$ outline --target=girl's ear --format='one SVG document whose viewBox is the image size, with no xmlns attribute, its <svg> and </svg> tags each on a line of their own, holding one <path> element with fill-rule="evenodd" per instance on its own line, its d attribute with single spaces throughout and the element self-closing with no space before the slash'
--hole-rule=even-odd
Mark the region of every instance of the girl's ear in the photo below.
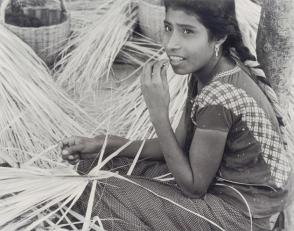
<svg viewBox="0 0 294 231">
<path fill-rule="evenodd" d="M 227 39 L 228 36 L 227 35 L 222 38 L 218 39 L 214 42 L 216 42 L 216 45 L 220 46 L 219 47 L 223 45 L 223 44 Z"/>
</svg>

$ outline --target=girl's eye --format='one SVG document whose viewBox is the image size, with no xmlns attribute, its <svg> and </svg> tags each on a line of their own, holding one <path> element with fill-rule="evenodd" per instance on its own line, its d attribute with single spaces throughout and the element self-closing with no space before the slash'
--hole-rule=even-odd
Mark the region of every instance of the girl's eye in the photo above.
<svg viewBox="0 0 294 231">
<path fill-rule="evenodd" d="M 192 34 L 193 32 L 194 31 L 184 28 L 183 33 L 186 34 Z"/>
<path fill-rule="evenodd" d="M 172 29 L 169 25 L 165 25 L 164 28 L 166 32 L 170 32 Z"/>
</svg>

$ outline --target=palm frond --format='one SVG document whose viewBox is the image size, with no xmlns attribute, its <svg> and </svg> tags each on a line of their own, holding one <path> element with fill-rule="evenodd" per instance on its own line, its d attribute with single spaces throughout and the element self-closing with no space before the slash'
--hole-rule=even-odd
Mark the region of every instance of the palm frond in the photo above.
<svg viewBox="0 0 294 231">
<path fill-rule="evenodd" d="M 57 73 L 57 84 L 62 87 L 78 101 L 86 96 L 95 95 L 95 92 L 98 88 L 99 79 L 108 77 L 115 58 L 130 35 L 133 27 L 136 21 L 136 11 L 133 7 L 130 0 L 118 0 L 116 1 L 110 0 L 105 2 L 105 4 L 100 5 L 101 9 L 107 9 L 102 16 L 98 15 L 93 23 L 83 29 L 79 34 L 79 35 L 72 39 L 64 50 L 65 55 L 63 57 L 56 65 L 57 70 L 63 67 L 61 72 Z M 68 50 L 72 48 L 74 48 L 69 54 Z"/>
<path fill-rule="evenodd" d="M 49 71 L 41 59 L 34 53 L 32 49 L 4 27 L 0 25 L 0 56 L 1 60 L 0 67 L 0 88 L 1 108 L 2 112 L 0 116 L 0 144 L 1 152 L 9 156 L 16 162 L 22 163 L 31 158 L 31 153 L 41 153 L 49 147 L 56 144 L 62 138 L 75 134 L 87 135 L 95 124 L 94 120 L 65 94 L 55 83 L 52 78 Z M 56 150 L 54 148 L 48 151 L 52 158 L 56 160 L 57 156 Z M 47 167 L 52 164 L 39 159 L 40 162 L 44 162 Z"/>
</svg>

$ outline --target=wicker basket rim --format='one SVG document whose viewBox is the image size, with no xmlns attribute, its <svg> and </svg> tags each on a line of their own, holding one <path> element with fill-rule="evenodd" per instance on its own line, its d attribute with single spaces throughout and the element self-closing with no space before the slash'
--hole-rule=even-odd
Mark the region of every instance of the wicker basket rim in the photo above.
<svg viewBox="0 0 294 231">
<path fill-rule="evenodd" d="M 50 7 L 38 6 L 26 6 L 22 8 L 25 9 L 30 9 L 41 10 L 39 9 L 49 10 L 51 11 L 52 10 L 64 12 L 69 12 L 62 9 L 59 9 L 54 7 Z"/>
<path fill-rule="evenodd" d="M 3 0 L 0 5 L 0 22 L 1 24 L 5 24 L 5 12 L 6 8 L 8 5 L 8 3 L 12 0 Z M 65 6 L 64 1 L 65 0 L 60 0 L 60 4 L 61 12 L 68 13 L 68 12 Z"/>
<path fill-rule="evenodd" d="M 70 21 L 70 13 L 68 12 L 64 12 L 65 17 L 66 15 L 66 20 L 65 20 L 62 22 L 57 24 L 45 26 L 35 27 L 24 27 L 16 26 L 11 24 L 0 22 L 0 24 L 4 25 L 5 26 L 9 26 L 7 27 L 14 28 L 20 30 L 28 30 L 33 31 L 43 29 L 51 29 L 55 27 L 62 27 L 64 25 L 69 23 Z"/>
</svg>

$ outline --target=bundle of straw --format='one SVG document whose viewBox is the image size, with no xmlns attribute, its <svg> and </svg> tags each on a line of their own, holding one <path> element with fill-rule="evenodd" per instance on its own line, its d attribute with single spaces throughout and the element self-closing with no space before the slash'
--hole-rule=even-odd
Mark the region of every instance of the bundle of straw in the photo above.
<svg viewBox="0 0 294 231">
<path fill-rule="evenodd" d="M 162 53 L 161 47 L 156 46 L 152 41 L 140 37 L 126 42 L 119 53 L 119 58 L 122 63 L 116 63 L 112 65 L 110 74 L 98 80 L 97 84 L 98 90 L 91 92 L 86 96 L 78 101 L 79 105 L 85 109 L 94 119 L 95 117 L 100 129 L 110 129 L 112 133 L 119 135 L 125 135 L 126 129 L 124 125 L 126 121 L 117 120 L 118 111 L 114 109 L 121 105 L 122 97 L 127 96 L 126 91 L 133 86 L 135 81 L 138 88 L 140 85 L 138 81 L 143 67 L 145 64 L 151 60 L 158 59 Z M 117 124 L 121 122 L 121 126 L 113 126 Z M 127 110 L 132 106 L 128 104 Z M 98 60 L 104 57 L 97 57 Z M 111 113 L 112 108 L 115 110 Z M 137 93 L 140 93 L 139 88 Z"/>
<path fill-rule="evenodd" d="M 98 16 L 104 14 L 106 10 L 106 8 L 101 8 L 101 5 L 105 5 L 105 3 L 109 0 L 66 0 L 66 3 L 67 9 L 70 13 L 71 17 L 71 29 L 75 34 L 79 34 L 82 29 L 86 26 L 90 24 L 97 19 Z"/>
<path fill-rule="evenodd" d="M 54 171 L 48 169 L 32 168 L 25 169 L 9 168 L 0 168 L 0 196 L 1 200 L 0 205 L 0 229 L 4 231 L 13 230 L 32 230 L 46 222 L 52 229 L 50 230 L 57 230 L 62 227 L 62 225 L 58 226 L 60 217 L 64 214 L 65 220 L 69 220 L 65 215 L 69 212 L 64 208 L 70 203 L 69 209 L 72 206 L 71 203 L 76 201 L 79 197 L 88 183 L 87 178 L 77 177 L 77 173 L 69 168 L 63 169 L 54 169 Z M 62 215 L 57 216 L 57 211 Z M 57 222 L 51 222 L 57 218 Z"/>
<path fill-rule="evenodd" d="M 52 79 L 47 68 L 41 59 L 34 53 L 32 49 L 12 33 L 2 26 L 0 26 L 0 54 L 1 58 L 0 69 L 0 85 L 1 111 L 2 109 L 0 124 L 0 159 L 3 159 L 13 165 L 17 162 L 23 163 L 29 160 L 33 165 L 35 153 L 39 153 L 43 156 L 40 163 L 44 164 L 48 166 L 54 165 L 52 158 L 56 160 L 57 156 L 57 151 L 54 147 L 58 141 L 66 136 L 77 134 L 88 134 L 95 124 L 92 118 L 64 94 L 62 90 L 58 88 Z M 45 157 L 45 154 L 51 154 L 50 156 Z"/>
<path fill-rule="evenodd" d="M 61 69 L 62 73 L 57 73 L 57 82 L 59 86 L 61 86 L 78 101 L 95 93 L 99 86 L 98 81 L 100 78 L 109 76 L 111 69 L 111 67 L 120 50 L 129 37 L 136 20 L 136 11 L 133 7 L 131 0 L 109 0 L 104 4 L 100 4 L 100 9 L 108 9 L 103 16 L 97 16 L 93 24 L 90 25 L 80 32 L 79 36 L 75 37 L 64 50 L 65 56 L 56 65 L 56 69 Z M 68 54 L 68 50 L 73 47 L 77 47 Z"/>
</svg>

